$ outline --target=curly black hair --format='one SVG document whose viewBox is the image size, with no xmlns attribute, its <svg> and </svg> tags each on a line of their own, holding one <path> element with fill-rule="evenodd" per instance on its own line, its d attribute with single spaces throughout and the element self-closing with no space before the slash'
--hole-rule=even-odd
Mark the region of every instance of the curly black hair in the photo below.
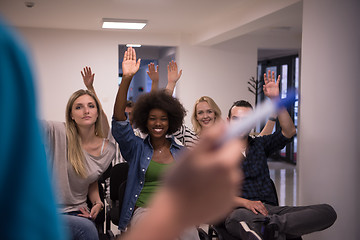
<svg viewBox="0 0 360 240">
<path fill-rule="evenodd" d="M 149 93 L 143 94 L 139 97 L 135 104 L 134 108 L 132 112 L 133 116 L 133 121 L 134 125 L 138 128 L 144 133 L 148 133 L 147 124 L 149 112 L 153 109 L 160 109 L 166 112 L 168 116 L 169 126 L 167 134 L 172 134 L 176 132 L 180 128 L 183 123 L 183 120 L 186 115 L 186 110 L 177 98 L 172 97 L 166 90 L 161 90 L 157 91 L 153 91 Z"/>
</svg>

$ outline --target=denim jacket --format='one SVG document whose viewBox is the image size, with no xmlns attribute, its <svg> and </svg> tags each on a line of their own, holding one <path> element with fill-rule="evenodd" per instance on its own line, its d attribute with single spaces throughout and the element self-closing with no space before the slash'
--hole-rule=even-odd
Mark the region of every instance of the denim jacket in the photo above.
<svg viewBox="0 0 360 240">
<path fill-rule="evenodd" d="M 133 129 L 128 121 L 120 121 L 112 120 L 112 132 L 113 136 L 119 145 L 121 153 L 128 163 L 129 167 L 128 175 L 125 193 L 121 210 L 121 213 L 118 228 L 124 231 L 131 219 L 137 199 L 143 187 L 145 179 L 145 174 L 146 172 L 153 154 L 153 148 L 150 142 L 150 135 L 143 139 L 135 135 Z M 170 151 L 175 160 L 177 160 L 179 155 L 179 151 L 182 147 L 175 142 L 173 137 L 170 138 L 171 142 Z"/>
</svg>

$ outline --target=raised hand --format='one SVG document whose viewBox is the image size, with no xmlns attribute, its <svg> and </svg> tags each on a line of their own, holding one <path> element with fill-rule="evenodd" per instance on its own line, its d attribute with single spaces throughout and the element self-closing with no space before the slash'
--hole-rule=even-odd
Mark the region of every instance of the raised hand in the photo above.
<svg viewBox="0 0 360 240">
<path fill-rule="evenodd" d="M 149 70 L 147 72 L 148 75 L 152 81 L 153 82 L 158 82 L 159 80 L 159 71 L 158 73 L 159 66 L 157 65 L 155 69 L 155 65 L 154 63 L 150 63 L 149 65 L 148 63 L 148 68 Z"/>
<path fill-rule="evenodd" d="M 176 62 L 172 60 L 168 65 L 168 84 L 167 82 L 166 90 L 172 95 L 177 82 L 180 78 L 182 74 L 182 70 L 178 71 L 178 68 Z"/>
<path fill-rule="evenodd" d="M 123 61 L 122 63 L 123 77 L 128 77 L 132 78 L 136 73 L 139 70 L 140 64 L 141 59 L 136 60 L 136 53 L 134 48 L 130 47 L 125 51 Z"/>
<path fill-rule="evenodd" d="M 263 89 L 265 96 L 269 97 L 270 99 L 277 98 L 279 95 L 279 90 L 280 76 L 279 74 L 276 82 L 275 79 L 275 73 L 269 70 L 267 75 L 265 72 L 264 75 L 264 82 Z"/>
<path fill-rule="evenodd" d="M 88 90 L 93 90 L 94 88 L 93 89 L 94 75 L 96 74 L 92 73 L 91 67 L 85 67 L 81 73 L 83 80 L 84 83 Z"/>
<path fill-rule="evenodd" d="M 182 70 L 178 71 L 178 67 L 176 62 L 172 60 L 171 63 L 170 61 L 167 67 L 168 69 L 168 83 L 173 83 L 175 85 L 180 78 L 182 74 Z"/>
</svg>

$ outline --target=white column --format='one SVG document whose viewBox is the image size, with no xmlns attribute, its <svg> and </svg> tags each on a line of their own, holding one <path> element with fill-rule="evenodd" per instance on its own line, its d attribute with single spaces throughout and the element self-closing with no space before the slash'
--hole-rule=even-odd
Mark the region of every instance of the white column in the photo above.
<svg viewBox="0 0 360 240">
<path fill-rule="evenodd" d="M 355 240 L 360 239 L 360 224 L 359 220 L 360 210 L 360 133 L 359 128 L 360 118 L 360 0 L 303 0 L 302 67 L 301 71 L 299 129 L 298 169 L 299 173 L 299 205 L 328 202 L 337 210 L 338 218 L 334 226 L 327 230 L 306 236 L 303 240 Z"/>
</svg>

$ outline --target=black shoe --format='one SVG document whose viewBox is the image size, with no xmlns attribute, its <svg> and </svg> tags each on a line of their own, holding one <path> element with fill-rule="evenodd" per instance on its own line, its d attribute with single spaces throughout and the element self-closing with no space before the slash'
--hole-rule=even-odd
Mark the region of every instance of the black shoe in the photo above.
<svg viewBox="0 0 360 240">
<path fill-rule="evenodd" d="M 248 224 L 246 222 L 242 221 L 238 223 L 240 223 L 240 235 L 242 240 L 262 240 L 264 239 L 260 237 L 260 235 L 250 228 Z"/>
</svg>

